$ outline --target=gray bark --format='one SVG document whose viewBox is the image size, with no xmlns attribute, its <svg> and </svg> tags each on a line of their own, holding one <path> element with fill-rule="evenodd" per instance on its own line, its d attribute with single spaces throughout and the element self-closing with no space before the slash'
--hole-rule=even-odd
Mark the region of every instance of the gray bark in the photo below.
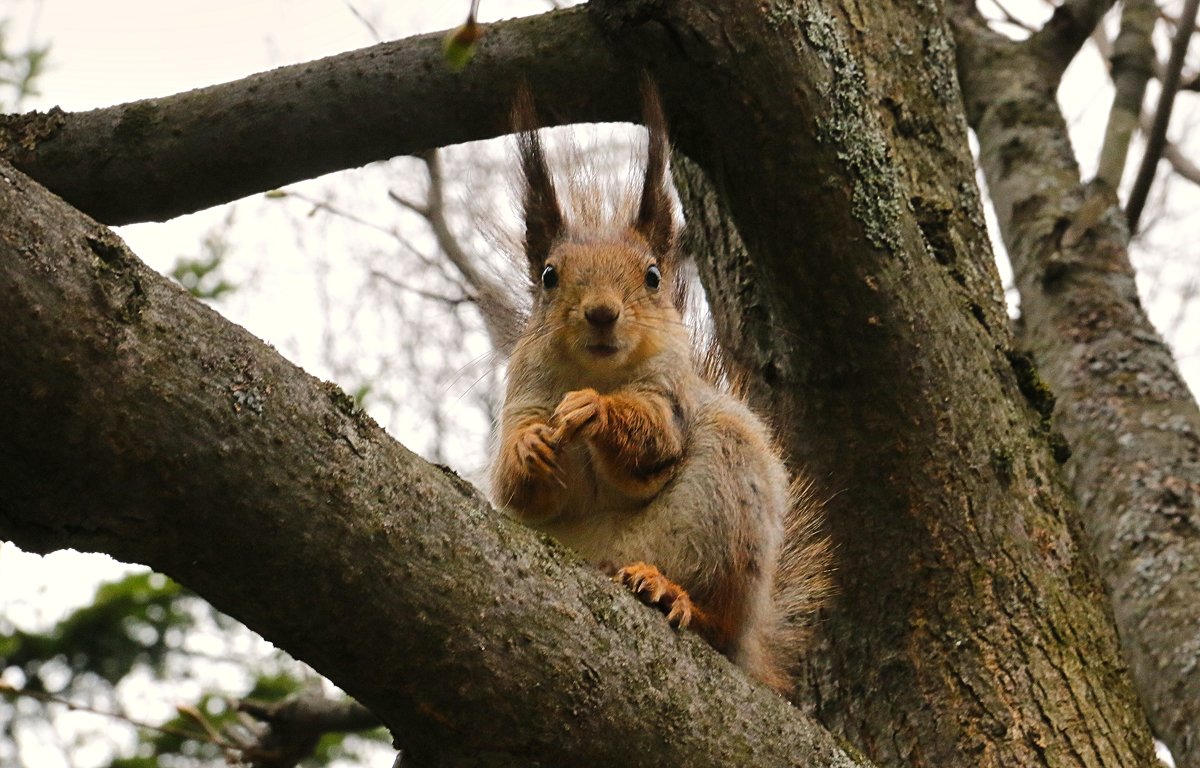
<svg viewBox="0 0 1200 768">
<path fill-rule="evenodd" d="M 1195 668 L 1200 642 L 1200 415 L 1164 344 L 1141 308 L 1127 251 L 1128 234 L 1114 194 L 1105 184 L 1084 185 L 1066 137 L 1066 125 L 1054 98 L 1055 82 L 1039 76 L 1038 52 L 990 34 L 964 18 L 958 29 L 960 64 L 969 115 L 980 142 L 981 160 L 1022 297 L 1021 338 L 1034 350 L 1043 375 L 1060 400 L 1056 421 L 1074 447 L 1067 473 L 1083 513 L 1089 543 L 1101 566 L 1134 680 L 1156 734 L 1169 745 L 1179 766 L 1200 766 L 1200 672 Z"/>
<path fill-rule="evenodd" d="M 330 172 L 394 156 L 506 133 L 515 86 L 523 77 L 536 84 L 539 99 L 555 106 L 545 116 L 555 122 L 634 118 L 637 113 L 637 78 L 626 63 L 616 59 L 582 7 L 483 27 L 487 29 L 470 69 L 459 75 L 444 65 L 441 32 L 391 42 L 176 95 L 83 112 L 0 116 L 0 155 L 94 218 L 111 225 L 165 219 Z"/>
</svg>

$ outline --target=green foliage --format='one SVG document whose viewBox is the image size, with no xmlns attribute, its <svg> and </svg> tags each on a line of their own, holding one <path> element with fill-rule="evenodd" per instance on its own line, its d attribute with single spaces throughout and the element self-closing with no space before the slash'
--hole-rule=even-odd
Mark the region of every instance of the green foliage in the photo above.
<svg viewBox="0 0 1200 768">
<path fill-rule="evenodd" d="M 160 573 L 138 572 L 98 587 L 94 600 L 41 631 L 19 629 L 0 618 L 0 755 L 16 754 L 15 735 L 32 723 L 53 723 L 56 718 L 75 708 L 111 714 L 114 723 L 137 727 L 138 744 L 131 754 L 112 754 L 109 768 L 136 768 L 221 766 L 239 755 L 241 746 L 255 742 L 244 717 L 236 711 L 238 698 L 274 703 L 314 683 L 313 674 L 281 653 L 265 656 L 235 651 L 229 636 L 248 636 L 246 629 Z M 131 677 L 144 681 L 147 673 L 163 685 L 163 703 L 177 704 L 177 713 L 164 722 L 144 723 L 123 715 L 119 686 Z M 323 766 L 340 759 L 359 760 L 365 742 L 388 743 L 388 735 L 381 729 L 369 734 L 324 736 L 305 766 Z M 218 691 L 195 675 L 204 666 L 238 667 L 243 683 L 223 683 Z M 226 650 L 199 654 L 188 649 L 187 637 L 200 634 Z M 68 765 L 73 749 L 87 749 L 89 738 L 109 743 L 102 732 L 59 745 Z M 188 683 L 200 683 L 201 693 L 182 700 L 173 691 L 185 690 Z"/>
<path fill-rule="evenodd" d="M 8 31 L 6 22 L 0 20 L 0 111 L 17 111 L 24 99 L 30 96 L 39 95 L 34 82 L 45 70 L 48 59 L 49 46 L 36 47 L 32 46 L 24 50 L 13 51 L 10 47 Z"/>
<path fill-rule="evenodd" d="M 13 629 L 0 637 L 0 669 L 19 668 L 26 682 L 26 689 L 60 693 L 66 686 L 47 684 L 44 673 L 48 666 L 66 667 L 72 680 L 82 673 L 94 674 L 113 686 L 140 664 L 161 672 L 168 646 L 167 639 L 170 630 L 184 631 L 192 625 L 192 616 L 181 601 L 183 594 L 181 587 L 163 576 L 151 573 L 139 573 L 100 587 L 93 604 L 77 610 L 44 633 L 32 633 Z"/>
<path fill-rule="evenodd" d="M 222 277 L 221 271 L 231 250 L 225 234 L 232 220 L 227 218 L 223 226 L 208 233 L 201 242 L 201 254 L 197 257 L 179 257 L 169 275 L 178 282 L 193 296 L 199 299 L 214 301 L 236 290 L 238 286 Z"/>
</svg>

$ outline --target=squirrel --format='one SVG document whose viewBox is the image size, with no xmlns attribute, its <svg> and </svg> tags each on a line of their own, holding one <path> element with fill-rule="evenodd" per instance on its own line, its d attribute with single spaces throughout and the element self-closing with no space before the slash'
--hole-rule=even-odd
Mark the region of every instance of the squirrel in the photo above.
<svg viewBox="0 0 1200 768">
<path fill-rule="evenodd" d="M 546 161 L 529 90 L 520 88 L 513 113 L 523 185 L 524 248 L 533 300 L 530 316 L 510 355 L 497 446 L 490 476 L 493 501 L 509 515 L 563 543 L 628 587 L 642 602 L 660 609 L 674 627 L 691 629 L 754 678 L 785 694 L 792 687 L 788 667 L 796 658 L 811 618 L 829 593 L 829 543 L 819 535 L 820 508 L 802 482 L 793 484 L 767 426 L 736 394 L 716 384 L 683 321 L 684 292 L 675 212 L 666 181 L 669 147 L 663 111 L 654 87 L 644 86 L 644 119 L 649 138 L 645 171 L 637 207 L 618 215 L 594 200 L 564 211 Z"/>
</svg>

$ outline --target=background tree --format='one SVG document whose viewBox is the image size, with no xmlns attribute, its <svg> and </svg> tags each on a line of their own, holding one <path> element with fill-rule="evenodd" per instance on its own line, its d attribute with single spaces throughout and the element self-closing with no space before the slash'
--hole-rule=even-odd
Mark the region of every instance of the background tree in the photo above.
<svg viewBox="0 0 1200 768">
<path fill-rule="evenodd" d="M 718 330 L 730 353 L 751 370 L 759 403 L 772 411 L 792 456 L 836 489 L 829 525 L 840 546 L 840 588 L 801 698 L 822 723 L 882 764 L 1140 764 L 1151 760 L 1140 708 L 1133 699 L 1071 498 L 1056 481 L 1065 446 L 1052 430 L 1049 392 L 1009 331 L 972 181 L 962 110 L 971 118 L 1021 292 L 1025 334 L 1067 405 L 1061 427 L 1097 459 L 1070 465 L 1136 673 L 1142 646 L 1173 654 L 1139 691 L 1159 733 L 1188 765 L 1194 708 L 1187 646 L 1158 641 L 1148 629 L 1195 625 L 1186 575 L 1194 558 L 1196 409 L 1139 312 L 1113 195 L 1080 184 L 1052 87 L 1104 11 L 1103 4 L 1068 3 L 1023 43 L 995 35 L 971 7 L 856 10 L 810 5 L 592 3 L 590 10 L 495 26 L 461 76 L 436 71 L 437 39 L 416 39 L 191 95 L 89 115 L 37 116 L 8 123 L 8 156 L 61 195 L 110 222 L 158 216 L 371 158 L 501 132 L 510 83 L 524 72 L 564 120 L 632 117 L 638 64 L 659 78 L 681 151 L 679 181 Z M 368 705 L 419 758 L 430 761 L 620 760 L 623 748 L 689 764 L 751 764 L 739 750 L 754 748 L 765 765 L 833 751 L 820 732 L 715 668 L 688 642 L 666 678 L 627 659 L 680 654 L 671 636 L 585 570 L 546 560 L 543 544 L 487 516 L 460 486 L 389 445 L 352 408 L 165 287 L 100 230 L 57 206 L 15 172 L 3 210 L 8 334 L 0 344 L 5 400 L 28 404 L 5 447 L 0 531 L 36 551 L 74 544 L 158 566 L 308 660 Z M 259 94 L 254 114 L 230 110 L 237 130 L 206 114 L 202 131 L 189 122 L 201 99 L 237 104 L 245 89 Z M 1103 516 L 1107 511 L 1149 547 L 1113 546 Z M 313 120 L 300 126 L 272 121 L 298 92 Z M 436 97 L 446 108 L 400 122 L 397 108 Z M 577 715 L 568 732 L 537 717 L 551 703 Z M 406 61 L 427 66 L 390 101 Z M 348 146 L 336 120 L 352 108 L 359 131 Z M 303 128 L 306 154 L 289 154 L 290 127 Z M 354 617 L 331 619 L 344 604 L 372 607 Z M 1140 455 L 1095 469 L 1131 444 Z M 139 172 L 138 156 L 170 173 Z M 122 158 L 89 172 L 91 157 Z M 287 610 L 302 594 L 309 611 Z"/>
</svg>

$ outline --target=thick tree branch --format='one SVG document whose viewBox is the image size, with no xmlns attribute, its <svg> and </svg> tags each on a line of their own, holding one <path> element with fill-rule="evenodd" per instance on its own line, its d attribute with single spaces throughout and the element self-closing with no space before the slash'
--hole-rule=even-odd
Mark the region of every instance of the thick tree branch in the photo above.
<svg viewBox="0 0 1200 768">
<path fill-rule="evenodd" d="M 1112 189 L 1084 187 L 1066 136 L 1066 125 L 1052 93 L 1025 58 L 1029 52 L 964 20 L 956 27 L 962 80 L 969 118 L 979 137 L 981 161 L 1021 293 L 1023 337 L 1035 351 L 1044 376 L 1060 399 L 1057 423 L 1070 439 L 1075 455 L 1066 469 L 1084 515 L 1088 540 L 1106 579 L 1127 659 L 1155 733 L 1169 745 L 1179 766 L 1200 766 L 1200 675 L 1196 629 L 1200 624 L 1200 414 L 1167 349 L 1142 310 L 1127 253 L 1128 236 Z"/>
<path fill-rule="evenodd" d="M 0 154 L 75 206 L 107 224 L 162 220 L 296 181 L 398 155 L 507 133 L 508 113 L 516 83 L 527 78 L 541 100 L 555 107 L 544 116 L 548 121 L 599 121 L 636 116 L 637 73 L 629 62 L 616 58 L 581 7 L 489 25 L 472 63 L 460 74 L 448 69 L 442 55 L 442 32 L 404 39 L 181 94 L 85 112 L 18 115 L 0 119 Z"/>
<path fill-rule="evenodd" d="M 1147 82 L 1152 75 L 1155 58 L 1152 36 L 1153 29 L 1158 16 L 1157 4 L 1152 0 L 1126 0 L 1122 10 L 1121 27 L 1109 58 L 1115 93 L 1100 153 L 1097 178 L 1114 190 L 1118 189 L 1125 169 L 1130 141 L 1140 122 L 1143 98 Z M 1100 37 L 1104 36 L 1101 30 L 1097 29 Z"/>
<path fill-rule="evenodd" d="M 381 718 L 421 765 L 631 765 L 654 753 L 663 764 L 704 766 L 810 764 L 863 765 L 843 755 L 830 736 L 773 694 L 752 684 L 695 636 L 674 636 L 663 619 L 567 553 L 493 512 L 475 490 L 448 471 L 425 463 L 388 438 L 335 387 L 316 381 L 137 261 L 117 238 L 6 165 L 0 168 L 0 395 L 9 406 L 0 454 L 0 535 L 36 552 L 71 547 L 147 564 L 176 578 L 333 679 Z"/>
</svg>

